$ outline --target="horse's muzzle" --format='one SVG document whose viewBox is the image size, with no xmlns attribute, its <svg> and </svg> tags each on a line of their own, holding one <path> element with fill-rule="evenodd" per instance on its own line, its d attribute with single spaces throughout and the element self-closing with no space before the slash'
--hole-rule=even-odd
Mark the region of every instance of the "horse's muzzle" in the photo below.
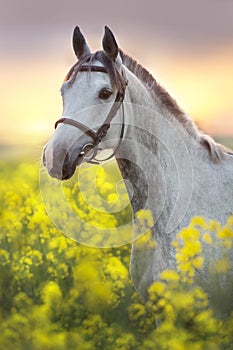
<svg viewBox="0 0 233 350">
<path fill-rule="evenodd" d="M 94 147 L 92 143 L 87 143 L 87 144 L 83 146 L 81 151 L 78 156 L 73 162 L 70 159 L 69 154 L 67 154 L 64 160 L 63 166 L 62 169 L 62 180 L 66 180 L 72 177 L 75 171 L 77 166 L 84 162 L 89 162 L 96 156 L 97 152 L 96 148 Z"/>
<path fill-rule="evenodd" d="M 42 160 L 43 164 L 46 168 L 50 176 L 56 178 L 60 180 L 66 180 L 70 179 L 73 175 L 76 169 L 81 163 L 86 162 L 90 162 L 96 156 L 97 152 L 97 148 L 91 143 L 86 143 L 78 152 L 77 148 L 64 153 L 60 151 L 59 153 L 53 152 L 53 154 L 46 152 L 46 145 L 43 151 Z"/>
</svg>

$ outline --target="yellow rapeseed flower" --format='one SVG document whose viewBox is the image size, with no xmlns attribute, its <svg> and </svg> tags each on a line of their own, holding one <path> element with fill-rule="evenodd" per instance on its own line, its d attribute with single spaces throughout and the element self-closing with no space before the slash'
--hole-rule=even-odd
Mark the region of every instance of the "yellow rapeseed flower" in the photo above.
<svg viewBox="0 0 233 350">
<path fill-rule="evenodd" d="M 204 242 L 208 244 L 212 244 L 213 241 L 209 233 L 207 231 L 203 236 L 202 238 Z"/>
<path fill-rule="evenodd" d="M 3 249 L 0 249 L 0 264 L 1 266 L 5 266 L 9 264 L 10 262 L 10 257 L 9 252 Z"/>
<path fill-rule="evenodd" d="M 199 226 L 204 229 L 207 229 L 208 227 L 207 223 L 206 222 L 203 217 L 199 217 L 201 216 L 192 218 L 191 223 L 190 221 L 190 226 Z"/>
<path fill-rule="evenodd" d="M 218 230 L 217 235 L 220 239 L 233 239 L 233 230 L 231 229 L 229 228 L 231 227 L 223 227 L 222 229 Z"/>
<path fill-rule="evenodd" d="M 164 270 L 160 275 L 160 279 L 167 281 L 168 283 L 173 282 L 178 282 L 180 280 L 180 276 L 176 271 L 172 270 Z"/>
</svg>

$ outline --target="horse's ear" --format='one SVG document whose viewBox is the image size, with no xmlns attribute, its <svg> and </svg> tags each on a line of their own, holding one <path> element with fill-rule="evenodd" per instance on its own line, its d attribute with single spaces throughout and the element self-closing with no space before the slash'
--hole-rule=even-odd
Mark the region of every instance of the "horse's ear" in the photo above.
<svg viewBox="0 0 233 350">
<path fill-rule="evenodd" d="M 112 60 L 116 61 L 116 59 L 118 55 L 118 51 L 119 51 L 117 43 L 113 34 L 111 30 L 106 26 L 105 27 L 105 31 L 104 36 L 102 42 L 103 49 L 107 56 L 109 56 Z"/>
<path fill-rule="evenodd" d="M 73 47 L 75 54 L 79 60 L 80 56 L 81 57 L 86 55 L 90 53 L 90 50 L 84 37 L 79 28 L 79 27 L 76 26 L 73 33 Z"/>
</svg>

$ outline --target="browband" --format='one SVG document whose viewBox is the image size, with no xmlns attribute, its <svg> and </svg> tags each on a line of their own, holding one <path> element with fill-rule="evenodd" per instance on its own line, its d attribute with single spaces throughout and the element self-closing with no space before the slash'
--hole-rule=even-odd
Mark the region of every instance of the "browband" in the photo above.
<svg viewBox="0 0 233 350">
<path fill-rule="evenodd" d="M 85 71 L 100 72 L 108 74 L 108 73 L 105 67 L 101 66 L 87 65 L 83 65 L 77 70 L 82 72 Z"/>
</svg>

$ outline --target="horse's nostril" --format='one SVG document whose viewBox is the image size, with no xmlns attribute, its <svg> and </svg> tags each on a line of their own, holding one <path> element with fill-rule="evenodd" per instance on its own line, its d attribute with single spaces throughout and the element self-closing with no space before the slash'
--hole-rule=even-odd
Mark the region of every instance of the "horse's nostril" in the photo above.
<svg viewBox="0 0 233 350">
<path fill-rule="evenodd" d="M 75 171 L 76 167 L 76 160 L 72 161 L 72 158 L 70 158 L 69 154 L 67 154 L 64 160 L 62 168 L 62 180 L 66 180 L 70 178 L 71 178 Z"/>
<path fill-rule="evenodd" d="M 46 154 L 45 156 L 47 146 L 46 144 L 43 148 L 42 153 L 42 163 L 46 168 Z"/>
<path fill-rule="evenodd" d="M 45 155 L 45 151 L 44 149 L 42 156 L 42 162 L 45 167 L 46 165 L 46 160 Z"/>
<path fill-rule="evenodd" d="M 70 162 L 68 153 L 67 153 L 64 160 L 62 167 L 62 179 L 66 179 L 69 178 L 70 168 L 69 162 L 70 164 Z"/>
</svg>

